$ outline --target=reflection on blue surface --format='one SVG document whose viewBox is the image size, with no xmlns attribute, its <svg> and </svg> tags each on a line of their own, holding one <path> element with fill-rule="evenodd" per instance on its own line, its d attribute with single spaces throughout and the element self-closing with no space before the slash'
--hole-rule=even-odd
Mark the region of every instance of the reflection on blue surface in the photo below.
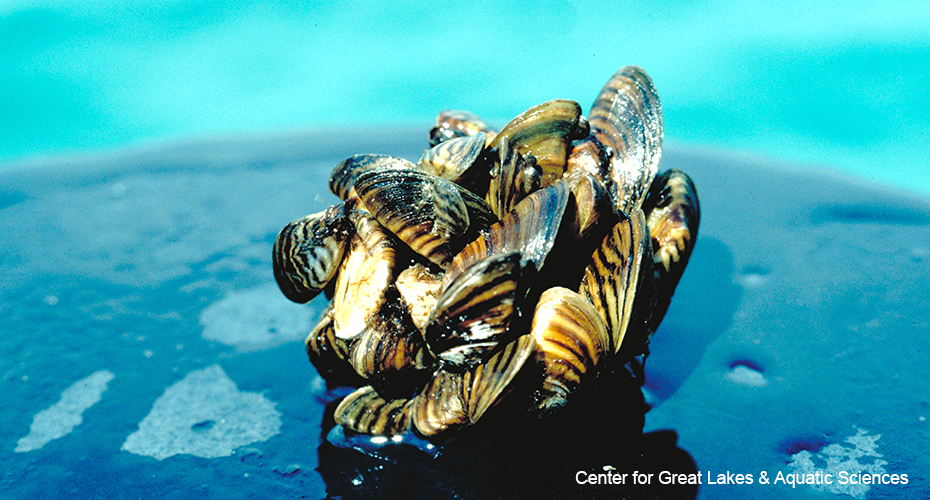
<svg viewBox="0 0 930 500">
<path fill-rule="evenodd" d="M 923 1 L 815 3 L 799 0 L 767 4 L 737 0 L 651 5 L 627 1 L 622 8 L 606 3 L 551 0 L 531 5 L 521 2 L 429 2 L 417 7 L 394 2 L 306 2 L 259 0 L 231 3 L 200 0 L 64 2 L 17 0 L 0 5 L 0 116 L 0 159 L 6 160 L 189 136 L 325 127 L 330 125 L 424 123 L 445 107 L 469 109 L 499 125 L 531 105 L 553 98 L 576 99 L 587 108 L 591 95 L 616 68 L 626 64 L 641 64 L 655 80 L 665 107 L 668 139 L 842 168 L 867 178 L 930 192 L 930 177 L 923 168 L 930 123 L 930 12 Z"/>
</svg>

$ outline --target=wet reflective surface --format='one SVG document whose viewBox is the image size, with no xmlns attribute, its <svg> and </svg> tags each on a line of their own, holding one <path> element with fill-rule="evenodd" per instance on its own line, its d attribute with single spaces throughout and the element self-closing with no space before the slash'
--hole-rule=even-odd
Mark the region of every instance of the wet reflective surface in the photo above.
<svg viewBox="0 0 930 500">
<path fill-rule="evenodd" d="M 700 239 L 668 313 L 653 342 L 643 392 L 619 378 L 608 391 L 555 422 L 490 425 L 427 452 L 413 446 L 367 446 L 333 431 L 330 410 L 346 389 L 328 388 L 307 360 L 302 341 L 326 305 L 320 299 L 303 306 L 289 303 L 274 286 L 270 263 L 273 238 L 285 223 L 333 204 L 324 182 L 334 164 L 364 150 L 415 159 L 428 145 L 423 129 L 205 143 L 15 169 L 0 176 L 0 384 L 5 403 L 0 415 L 0 493 L 13 498 L 71 497 L 258 498 L 504 498 L 508 497 L 569 498 L 703 498 L 912 497 L 928 488 L 930 460 L 924 452 L 930 407 L 922 385 L 930 375 L 924 344 L 930 325 L 925 295 L 930 274 L 930 202 L 815 172 L 755 166 L 745 162 L 671 149 L 661 165 L 685 169 L 695 177 L 704 209 Z M 708 474 L 829 470 L 830 452 L 856 458 L 856 468 L 909 475 L 909 484 L 841 490 L 779 484 L 742 486 L 706 485 Z M 633 471 L 656 474 L 650 484 L 578 485 L 578 473 L 607 474 L 612 468 L 632 482 Z M 661 471 L 702 474 L 702 486 L 657 484 Z"/>
</svg>

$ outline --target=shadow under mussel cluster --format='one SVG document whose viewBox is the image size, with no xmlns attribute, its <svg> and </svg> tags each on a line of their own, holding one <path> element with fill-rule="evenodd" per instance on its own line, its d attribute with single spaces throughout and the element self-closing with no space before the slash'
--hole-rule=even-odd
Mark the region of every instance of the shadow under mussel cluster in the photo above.
<svg viewBox="0 0 930 500">
<path fill-rule="evenodd" d="M 425 441 L 410 433 L 390 439 L 353 434 L 334 423 L 333 412 L 340 399 L 327 403 L 318 451 L 319 469 L 329 498 L 361 499 L 372 498 L 455 498 L 459 499 L 528 498 L 657 498 L 692 499 L 697 497 L 697 485 L 661 485 L 658 478 L 660 472 L 667 471 L 677 474 L 696 474 L 697 467 L 690 455 L 677 446 L 677 434 L 671 430 L 643 433 L 644 416 L 648 408 L 641 391 L 641 371 L 621 367 L 598 379 L 596 387 L 578 393 L 572 402 L 560 411 L 539 419 L 526 420 L 516 409 L 521 403 L 511 400 L 490 412 L 476 425 L 467 427 L 444 441 Z M 652 474 L 649 484 L 633 484 L 633 473 Z M 626 474 L 622 484 L 603 484 L 610 474 L 616 479 Z M 602 484 L 590 484 L 590 474 L 600 474 Z"/>
</svg>

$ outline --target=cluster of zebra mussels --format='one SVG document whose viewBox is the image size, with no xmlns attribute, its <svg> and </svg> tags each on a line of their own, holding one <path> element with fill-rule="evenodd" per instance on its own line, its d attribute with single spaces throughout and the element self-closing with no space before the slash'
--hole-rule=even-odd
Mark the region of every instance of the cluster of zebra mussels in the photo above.
<svg viewBox="0 0 930 500">
<path fill-rule="evenodd" d="M 289 299 L 303 304 L 324 290 L 331 303 L 305 343 L 310 359 L 325 378 L 361 385 L 335 408 L 335 422 L 357 433 L 388 436 L 411 431 L 430 439 L 448 435 L 509 404 L 521 418 L 541 418 L 569 405 L 582 386 L 595 382 L 603 371 L 641 361 L 648 352 L 648 341 L 664 315 L 694 245 L 699 221 L 698 197 L 689 176 L 674 169 L 657 174 L 663 135 L 661 108 L 651 79 L 638 67 L 623 67 L 607 82 L 586 119 L 575 101 L 555 100 L 530 108 L 496 132 L 471 113 L 443 111 L 430 135 L 430 146 L 417 163 L 384 155 L 357 155 L 336 165 L 328 186 L 343 202 L 288 224 L 278 235 L 273 251 L 274 273 L 281 290 Z"/>
</svg>

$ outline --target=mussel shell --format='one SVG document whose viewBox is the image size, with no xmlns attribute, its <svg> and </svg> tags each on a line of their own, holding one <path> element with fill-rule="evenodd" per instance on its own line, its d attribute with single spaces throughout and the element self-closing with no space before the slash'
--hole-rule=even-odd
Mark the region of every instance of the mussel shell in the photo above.
<svg viewBox="0 0 930 500">
<path fill-rule="evenodd" d="M 610 352 L 617 353 L 623 343 L 632 314 L 633 305 L 641 282 L 643 256 L 649 252 L 649 238 L 648 231 L 642 211 L 637 209 L 631 218 L 625 219 L 615 225 L 591 257 L 591 262 L 585 270 L 579 292 L 593 304 L 604 320 L 611 337 Z"/>
<path fill-rule="evenodd" d="M 657 328 L 667 310 L 678 283 L 687 264 L 695 244 L 700 220 L 700 209 L 698 196 L 694 184 L 686 174 L 677 170 L 667 170 L 656 177 L 643 205 L 652 245 L 652 256 L 651 263 L 654 269 L 652 283 L 646 288 L 654 293 L 652 302 L 646 302 L 647 297 L 637 298 L 635 309 L 648 309 L 633 315 L 646 318 L 646 330 L 644 334 L 647 340 Z"/>
<path fill-rule="evenodd" d="M 355 209 L 348 214 L 355 228 L 355 235 L 349 240 L 347 249 L 338 272 L 333 299 L 333 310 L 335 333 L 338 338 L 351 339 L 358 337 L 372 320 L 379 314 L 385 300 L 385 294 L 392 285 L 394 279 L 398 244 L 382 227 L 375 219 L 366 213 Z"/>
<path fill-rule="evenodd" d="M 410 266 L 403 270 L 398 276 L 395 283 L 398 291 L 408 307 L 412 321 L 420 331 L 425 331 L 441 290 L 442 280 L 442 274 L 435 272 L 428 267 L 418 262 L 413 262 Z"/>
<path fill-rule="evenodd" d="M 386 155 L 370 154 L 363 154 L 353 156 L 337 164 L 329 177 L 329 187 L 331 192 L 343 200 L 355 197 L 356 193 L 354 186 L 356 181 L 362 174 L 378 169 L 409 170 L 415 170 L 417 166 L 405 159 Z"/>
<path fill-rule="evenodd" d="M 612 199 L 607 191 L 596 179 L 582 171 L 574 171 L 569 173 L 546 190 L 566 187 L 570 191 L 567 204 L 562 215 L 555 243 L 546 257 L 546 261 L 557 265 L 547 265 L 542 269 L 536 285 L 540 291 L 553 286 L 573 286 L 580 282 L 590 261 L 591 256 L 621 217 L 614 208 Z M 550 223 L 554 224 L 558 221 L 554 220 Z"/>
<path fill-rule="evenodd" d="M 413 398 L 410 410 L 410 417 L 415 429 L 423 436 L 433 436 L 462 426 L 470 423 L 466 410 L 465 372 L 449 372 L 443 369 L 438 369 L 429 382 L 417 396 Z"/>
<path fill-rule="evenodd" d="M 634 66 L 627 66 L 619 70 L 602 89 L 589 114 L 590 137 L 575 146 L 569 159 L 569 169 L 581 168 L 600 171 L 613 195 L 617 208 L 628 214 L 640 207 L 644 197 L 656 173 L 661 154 L 663 135 L 663 121 L 659 99 L 652 81 L 642 69 Z"/>
<path fill-rule="evenodd" d="M 323 378 L 328 381 L 355 383 L 358 379 L 357 374 L 348 362 L 349 348 L 347 341 L 339 338 L 335 335 L 332 304 L 323 313 L 320 321 L 308 336 L 305 342 L 306 351 L 311 362 Z"/>
<path fill-rule="evenodd" d="M 487 202 L 482 198 L 467 189 L 459 187 L 456 183 L 460 194 L 468 212 L 470 224 L 469 230 L 473 232 L 485 228 L 498 221 L 498 217 L 493 212 Z"/>
<path fill-rule="evenodd" d="M 497 133 L 475 114 L 466 111 L 456 110 L 445 110 L 440 113 L 437 118 L 435 127 L 430 132 L 430 145 L 435 146 L 441 143 L 455 138 L 471 136 L 480 133 L 485 133 L 488 139 L 492 139 Z"/>
<path fill-rule="evenodd" d="M 492 211 L 499 217 L 509 212 L 522 200 L 531 193 L 541 188 L 542 184 L 542 172 L 536 163 L 535 157 L 531 155 L 524 156 L 520 152 L 510 148 L 510 144 L 505 137 L 500 143 L 498 150 L 499 159 L 492 167 L 488 191 L 486 198 Z"/>
<path fill-rule="evenodd" d="M 334 411 L 334 417 L 336 424 L 341 425 L 348 429 L 360 433 L 382 436 L 401 434 L 410 429 L 410 412 L 411 400 L 402 398 L 394 399 L 385 399 L 371 386 L 364 386 L 351 393 L 342 400 Z"/>
<path fill-rule="evenodd" d="M 576 228 L 575 233 L 579 239 L 587 239 L 593 236 L 602 239 L 604 235 L 599 233 L 598 227 L 606 224 L 610 227 L 619 222 L 620 218 L 609 192 L 602 182 L 595 176 L 584 170 L 574 170 L 566 173 L 563 178 L 569 186 L 574 199 L 573 210 Z"/>
<path fill-rule="evenodd" d="M 393 285 L 385 293 L 380 309 L 369 321 L 361 336 L 352 341 L 349 353 L 349 363 L 362 378 L 380 380 L 393 378 L 395 382 L 404 378 L 411 378 L 416 371 L 426 368 L 432 364 L 432 359 L 427 351 L 423 335 L 413 323 L 407 305 Z"/>
<path fill-rule="evenodd" d="M 557 182 L 551 186 L 537 191 L 523 199 L 513 210 L 502 217 L 500 221 L 490 226 L 477 238 L 463 248 L 455 257 L 446 271 L 443 281 L 447 285 L 467 268 L 488 257 L 518 251 L 524 259 L 532 262 L 537 270 L 542 269 L 559 233 L 561 222 L 571 195 L 568 185 L 563 182 Z"/>
<path fill-rule="evenodd" d="M 663 279 L 667 276 L 677 276 L 674 280 L 676 284 L 687 263 L 694 245 L 700 220 L 700 207 L 696 188 L 688 175 L 678 170 L 673 169 L 665 171 L 656 178 L 643 206 L 655 251 L 655 261 L 658 265 L 657 272 L 661 271 Z"/>
<path fill-rule="evenodd" d="M 599 359 L 610 353 L 610 337 L 603 319 L 590 301 L 574 291 L 561 287 L 553 287 L 542 293 L 534 313 L 531 332 L 536 342 L 537 359 L 544 367 L 545 377 L 536 397 L 537 410 L 547 413 L 564 406 L 581 387 L 584 382 L 596 376 Z"/>
<path fill-rule="evenodd" d="M 416 252 L 443 268 L 447 267 L 453 256 L 453 243 L 469 229 L 470 220 L 467 207 L 458 187 L 445 179 L 414 170 L 377 169 L 361 174 L 355 183 L 356 191 L 364 204 L 378 222 L 394 234 Z"/>
<path fill-rule="evenodd" d="M 534 271 L 532 265 L 523 259 L 518 251 L 494 255 L 478 262 L 464 271 L 446 287 L 438 299 L 425 333 L 428 346 L 450 369 L 459 369 L 476 365 L 504 339 L 509 327 L 518 314 L 518 309 L 526 291 L 525 286 Z"/>
<path fill-rule="evenodd" d="M 527 361 L 535 352 L 535 338 L 529 334 L 525 334 L 510 342 L 498 352 L 466 374 L 466 386 L 469 390 L 466 400 L 466 410 L 470 421 L 474 424 L 490 409 L 499 403 L 506 394 L 512 381 Z"/>
<path fill-rule="evenodd" d="M 511 148 L 523 156 L 532 155 L 542 173 L 541 186 L 549 186 L 564 173 L 570 145 L 573 140 L 582 138 L 585 128 L 584 124 L 580 121 L 581 109 L 577 102 L 567 100 L 552 100 L 533 107 L 511 120 L 487 146 L 492 149 L 497 149 L 503 140 L 507 140 Z"/>
<path fill-rule="evenodd" d="M 273 249 L 273 267 L 275 279 L 285 296 L 294 302 L 305 303 L 317 295 L 329 282 L 334 276 L 342 260 L 347 239 L 354 232 L 351 224 L 347 219 L 343 204 L 337 204 L 324 211 L 301 218 L 286 225 L 278 234 Z"/>
<path fill-rule="evenodd" d="M 535 339 L 528 333 L 508 343 L 486 361 L 464 372 L 450 372 L 440 367 L 431 380 L 414 399 L 411 409 L 411 418 L 416 430 L 424 436 L 434 436 L 467 425 L 474 424 L 505 397 L 514 378 L 535 351 Z"/>
<path fill-rule="evenodd" d="M 485 147 L 487 140 L 487 134 L 482 131 L 474 135 L 453 138 L 443 142 L 425 151 L 417 162 L 417 167 L 423 171 L 441 177 L 457 184 L 467 186 L 475 182 L 471 179 L 481 174 L 473 171 Z"/>
</svg>

